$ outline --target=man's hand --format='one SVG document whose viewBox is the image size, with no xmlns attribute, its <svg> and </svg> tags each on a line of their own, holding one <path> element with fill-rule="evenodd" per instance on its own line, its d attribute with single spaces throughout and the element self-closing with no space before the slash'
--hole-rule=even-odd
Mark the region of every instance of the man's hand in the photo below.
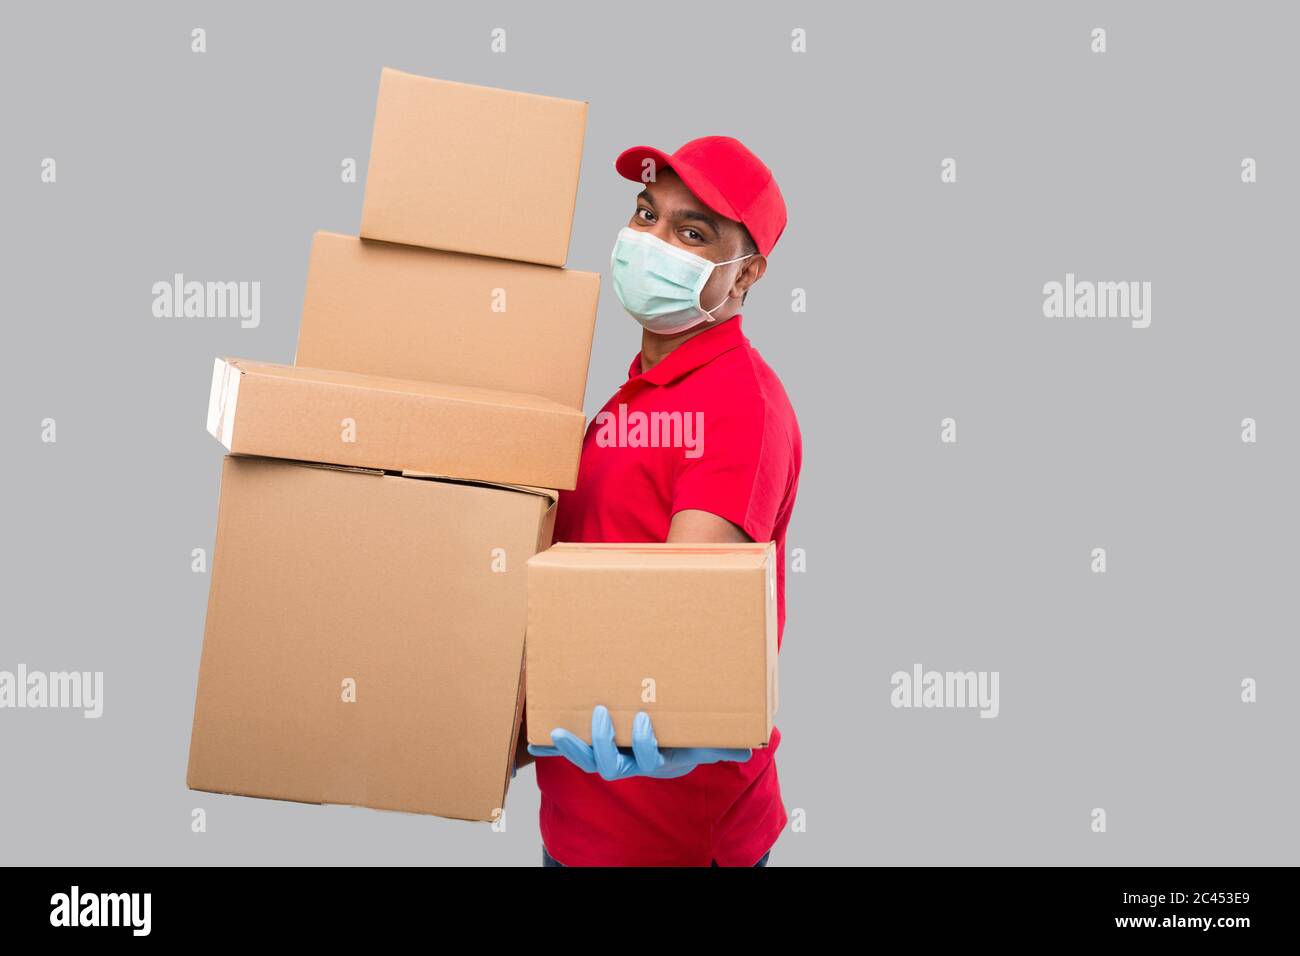
<svg viewBox="0 0 1300 956">
<path fill-rule="evenodd" d="M 644 776 L 667 779 L 685 775 L 700 765 L 726 761 L 746 761 L 753 755 L 750 749 L 676 748 L 659 749 L 648 714 L 642 710 L 634 717 L 631 753 L 615 746 L 615 735 L 608 709 L 603 705 L 597 705 L 592 712 L 592 745 L 564 729 L 556 728 L 552 733 L 553 747 L 528 745 L 528 752 L 539 757 L 564 756 L 587 773 L 598 773 L 606 780 L 616 780 L 636 776 Z"/>
</svg>

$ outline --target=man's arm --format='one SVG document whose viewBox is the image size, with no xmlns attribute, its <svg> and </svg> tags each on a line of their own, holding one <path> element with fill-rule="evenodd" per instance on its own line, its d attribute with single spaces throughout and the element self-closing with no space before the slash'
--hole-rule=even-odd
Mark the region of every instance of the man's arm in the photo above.
<svg viewBox="0 0 1300 956">
<path fill-rule="evenodd" d="M 690 509 L 677 512 L 672 518 L 667 541 L 671 543 L 748 543 L 752 540 L 743 530 L 731 521 L 709 512 L 700 510 Z"/>
</svg>

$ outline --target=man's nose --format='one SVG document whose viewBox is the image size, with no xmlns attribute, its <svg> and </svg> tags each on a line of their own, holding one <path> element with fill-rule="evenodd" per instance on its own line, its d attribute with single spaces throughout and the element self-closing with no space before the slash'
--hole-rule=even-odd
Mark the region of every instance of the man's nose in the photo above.
<svg viewBox="0 0 1300 956">
<path fill-rule="evenodd" d="M 654 223 L 650 231 L 658 238 L 669 243 L 674 243 L 674 235 L 673 230 L 669 224 L 661 219 Z"/>
</svg>

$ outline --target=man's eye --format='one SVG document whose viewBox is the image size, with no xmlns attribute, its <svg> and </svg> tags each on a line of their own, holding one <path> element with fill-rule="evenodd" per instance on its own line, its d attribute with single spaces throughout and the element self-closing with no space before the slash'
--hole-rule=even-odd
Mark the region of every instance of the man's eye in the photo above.
<svg viewBox="0 0 1300 956">
<path fill-rule="evenodd" d="M 646 221 L 652 221 L 653 215 L 650 210 L 643 207 L 637 209 L 636 215 Z"/>
<path fill-rule="evenodd" d="M 691 229 L 684 230 L 686 238 L 690 239 L 693 241 L 701 241 L 704 237 L 695 230 Z"/>
</svg>

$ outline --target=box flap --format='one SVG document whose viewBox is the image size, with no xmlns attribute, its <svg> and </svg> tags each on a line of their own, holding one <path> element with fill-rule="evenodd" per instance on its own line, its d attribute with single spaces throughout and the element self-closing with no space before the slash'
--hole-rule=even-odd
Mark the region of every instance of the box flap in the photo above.
<svg viewBox="0 0 1300 956">
<path fill-rule="evenodd" d="M 533 486 L 462 479 L 432 473 L 404 470 L 397 473 L 404 477 L 416 479 L 443 481 L 492 488 L 496 488 L 540 496 L 548 499 L 553 502 L 557 501 L 559 492 L 555 490 Z"/>
</svg>

